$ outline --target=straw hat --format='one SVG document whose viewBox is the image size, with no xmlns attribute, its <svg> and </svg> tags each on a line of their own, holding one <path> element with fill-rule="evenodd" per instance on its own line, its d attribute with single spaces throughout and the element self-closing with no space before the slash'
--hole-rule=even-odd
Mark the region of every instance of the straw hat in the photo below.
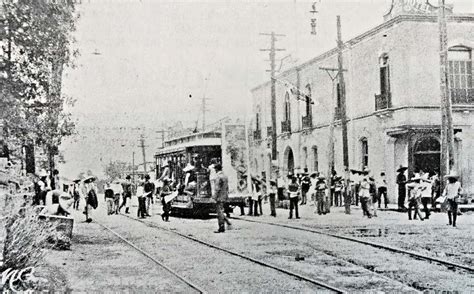
<svg viewBox="0 0 474 294">
<path fill-rule="evenodd" d="M 188 163 L 184 169 L 183 167 L 183 170 L 184 172 L 188 172 L 194 169 L 195 167 L 189 163 Z"/>
<path fill-rule="evenodd" d="M 444 178 L 449 179 L 447 178 L 451 178 L 458 179 L 459 177 L 459 175 L 456 175 L 458 174 L 452 171 L 450 173 L 444 176 Z"/>
<path fill-rule="evenodd" d="M 397 172 L 403 172 L 409 168 L 407 167 L 405 167 L 403 166 L 401 164 L 397 170 Z"/>
<path fill-rule="evenodd" d="M 419 173 L 415 173 L 414 177 L 411 178 L 412 181 L 421 180 L 422 179 Z"/>
</svg>

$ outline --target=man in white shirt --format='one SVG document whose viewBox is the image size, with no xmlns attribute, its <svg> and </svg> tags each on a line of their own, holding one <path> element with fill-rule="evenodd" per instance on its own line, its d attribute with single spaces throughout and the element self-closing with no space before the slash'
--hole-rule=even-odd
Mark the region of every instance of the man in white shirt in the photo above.
<svg viewBox="0 0 474 294">
<path fill-rule="evenodd" d="M 447 199 L 449 205 L 448 210 L 448 218 L 449 224 L 456 228 L 456 220 L 457 216 L 458 204 L 456 201 L 460 196 L 462 192 L 461 184 L 458 181 L 458 177 L 451 173 L 444 177 L 447 178 L 448 182 L 443 192 L 443 194 Z"/>
<path fill-rule="evenodd" d="M 387 189 L 387 183 L 385 177 L 385 172 L 381 172 L 380 176 L 381 177 L 377 178 L 376 183 L 378 199 L 378 208 L 381 208 L 381 203 L 382 197 L 383 195 L 385 207 L 386 209 L 388 204 Z"/>
</svg>

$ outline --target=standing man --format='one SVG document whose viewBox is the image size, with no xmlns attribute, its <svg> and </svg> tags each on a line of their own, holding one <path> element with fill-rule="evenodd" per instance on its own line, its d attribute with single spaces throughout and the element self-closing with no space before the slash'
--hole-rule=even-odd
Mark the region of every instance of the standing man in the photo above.
<svg viewBox="0 0 474 294">
<path fill-rule="evenodd" d="M 311 182 L 310 178 L 308 174 L 308 169 L 304 167 L 304 171 L 303 176 L 301 182 L 301 186 L 302 198 L 301 205 L 305 205 L 307 202 L 307 195 L 309 190 L 311 186 Z"/>
<path fill-rule="evenodd" d="M 222 169 L 222 164 L 216 164 L 215 167 L 216 172 L 215 185 L 215 192 L 212 196 L 216 203 L 216 208 L 218 216 L 218 223 L 219 229 L 214 233 L 221 233 L 225 232 L 225 223 L 227 223 L 229 229 L 231 227 L 231 223 L 227 218 L 224 211 L 224 204 L 228 199 L 228 178 L 223 174 Z"/>
<path fill-rule="evenodd" d="M 288 187 L 290 202 L 290 206 L 289 219 L 292 219 L 293 212 L 293 208 L 295 211 L 295 215 L 296 219 L 299 219 L 298 206 L 298 198 L 300 190 L 300 188 L 297 182 L 297 179 L 294 175 L 291 179 L 291 183 Z"/>
<path fill-rule="evenodd" d="M 382 196 L 384 199 L 384 203 L 386 209 L 388 204 L 387 189 L 387 185 L 385 177 L 385 172 L 381 172 L 379 177 L 376 182 L 377 192 L 378 208 L 381 208 Z"/>
<path fill-rule="evenodd" d="M 146 204 L 146 208 L 145 215 L 149 217 L 150 216 L 150 207 L 152 206 L 153 202 L 153 198 L 154 194 L 155 186 L 150 180 L 150 176 L 147 174 L 145 177 L 144 191 L 146 195 L 146 200 L 145 198 Z"/>
<path fill-rule="evenodd" d="M 119 212 L 122 208 L 123 207 L 125 207 L 125 213 L 128 214 L 129 214 L 129 210 L 132 193 L 132 186 L 131 179 L 130 175 L 127 175 L 126 178 L 126 182 L 122 184 L 123 195 L 123 199 L 122 203 L 119 208 Z"/>
<path fill-rule="evenodd" d="M 277 186 L 276 181 L 272 180 L 270 180 L 270 189 L 268 194 L 269 196 L 271 216 L 276 217 L 276 208 L 275 204 L 276 202 Z"/>
<path fill-rule="evenodd" d="M 107 181 L 104 193 L 104 199 L 107 205 L 107 214 L 110 215 L 114 213 L 113 207 L 114 197 L 114 192 L 110 184 Z"/>
<path fill-rule="evenodd" d="M 363 213 L 363 216 L 367 216 L 369 218 L 373 217 L 372 216 L 369 210 L 370 200 L 370 183 L 368 177 L 368 175 L 365 175 L 360 184 L 359 193 L 360 200 Z"/>
<path fill-rule="evenodd" d="M 398 174 L 396 180 L 396 182 L 398 186 L 398 209 L 402 211 L 406 211 L 407 210 L 404 204 L 405 203 L 406 193 L 406 187 L 407 179 L 404 173 L 407 169 L 407 167 L 400 166 L 398 170 L 397 169 Z"/>
<path fill-rule="evenodd" d="M 171 189 L 169 185 L 169 181 L 167 178 L 163 179 L 163 186 L 160 192 L 160 195 L 162 204 L 162 208 L 163 212 L 161 216 L 163 221 L 168 222 L 169 220 L 169 215 L 171 210 L 171 206 L 170 202 L 167 202 L 165 197 L 171 194 Z"/>
<path fill-rule="evenodd" d="M 457 217 L 458 205 L 457 201 L 461 196 L 463 192 L 460 182 L 458 180 L 458 176 L 452 173 L 449 174 L 444 177 L 448 180 L 448 182 L 443 192 L 443 196 L 447 197 L 448 205 L 448 212 L 447 210 L 448 217 L 448 221 L 449 221 L 448 225 L 453 225 L 451 226 L 456 227 L 456 221 Z"/>
<path fill-rule="evenodd" d="M 425 219 L 429 219 L 430 213 L 430 211 L 427 204 L 431 204 L 432 190 L 432 185 L 430 180 L 429 179 L 429 175 L 428 173 L 424 173 L 421 177 L 420 187 L 421 193 L 421 203 L 423 207 L 423 210 L 425 214 Z"/>
</svg>

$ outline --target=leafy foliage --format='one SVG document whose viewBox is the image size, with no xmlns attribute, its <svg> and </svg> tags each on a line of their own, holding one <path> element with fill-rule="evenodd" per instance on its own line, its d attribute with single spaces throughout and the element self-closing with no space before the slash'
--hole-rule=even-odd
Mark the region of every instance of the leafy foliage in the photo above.
<svg viewBox="0 0 474 294">
<path fill-rule="evenodd" d="M 107 180 L 112 181 L 121 178 L 125 172 L 132 170 L 132 166 L 128 163 L 120 161 L 113 161 L 106 165 L 105 168 L 104 172 L 107 178 Z"/>
<path fill-rule="evenodd" d="M 66 111 L 64 107 L 73 106 L 74 100 L 61 94 L 62 74 L 65 66 L 73 67 L 73 60 L 79 52 L 72 49 L 74 39 L 72 34 L 76 29 L 75 24 L 78 18 L 73 1 L 18 0 L 16 1 L 2 1 L 4 13 L 4 23 L 7 41 L 2 44 L 5 74 L 1 77 L 0 96 L 0 117 L 3 121 L 10 143 L 15 145 L 34 144 L 41 146 L 50 156 L 55 155 L 57 148 L 64 137 L 74 134 L 75 126 L 70 114 Z"/>
</svg>

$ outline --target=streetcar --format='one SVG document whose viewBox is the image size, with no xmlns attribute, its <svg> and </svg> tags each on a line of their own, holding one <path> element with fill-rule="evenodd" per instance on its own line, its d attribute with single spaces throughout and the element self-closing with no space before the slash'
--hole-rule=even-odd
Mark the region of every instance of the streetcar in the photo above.
<svg viewBox="0 0 474 294">
<path fill-rule="evenodd" d="M 249 195 L 247 181 L 247 166 L 245 158 L 245 150 L 236 150 L 235 145 L 238 141 L 234 133 L 231 140 L 223 140 L 222 131 L 213 130 L 199 133 L 194 133 L 164 141 L 163 147 L 159 149 L 155 155 L 156 167 L 156 177 L 159 182 L 167 178 L 171 183 L 172 187 L 178 191 L 177 195 L 171 202 L 171 213 L 177 215 L 182 214 L 203 216 L 216 212 L 216 206 L 211 194 L 210 172 L 208 168 L 212 161 L 222 164 L 224 172 L 229 179 L 229 199 L 226 206 L 230 211 L 237 206 L 245 206 L 245 200 Z M 224 133 L 234 132 L 242 132 L 242 126 L 236 125 L 223 125 Z M 246 144 L 239 144 L 239 149 L 245 149 Z M 240 139 L 246 139 L 244 134 Z M 232 154 L 227 154 L 230 149 Z"/>
</svg>

